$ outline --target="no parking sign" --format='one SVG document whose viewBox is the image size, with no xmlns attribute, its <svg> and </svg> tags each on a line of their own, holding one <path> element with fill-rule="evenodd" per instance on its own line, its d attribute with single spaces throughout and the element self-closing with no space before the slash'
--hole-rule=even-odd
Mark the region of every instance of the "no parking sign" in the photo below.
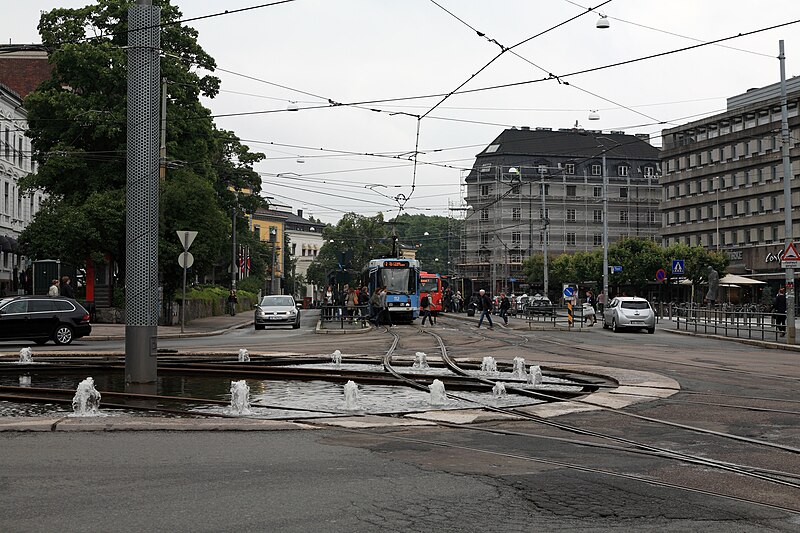
<svg viewBox="0 0 800 533">
<path fill-rule="evenodd" d="M 663 269 L 658 269 L 656 273 L 656 278 L 658 282 L 662 282 L 665 281 L 667 274 L 666 276 L 666 271 L 662 268 Z"/>
</svg>

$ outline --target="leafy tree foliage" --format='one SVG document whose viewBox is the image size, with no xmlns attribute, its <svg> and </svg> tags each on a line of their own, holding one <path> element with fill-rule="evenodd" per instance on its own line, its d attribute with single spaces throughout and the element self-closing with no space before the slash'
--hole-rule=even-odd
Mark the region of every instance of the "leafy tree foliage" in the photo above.
<svg viewBox="0 0 800 533">
<path fill-rule="evenodd" d="M 33 258 L 58 258 L 76 265 L 90 257 L 96 260 L 111 259 L 123 270 L 125 263 L 125 228 L 127 65 L 127 10 L 134 2 L 127 0 L 98 0 L 95 4 L 76 9 L 56 9 L 42 14 L 39 26 L 42 41 L 50 53 L 53 76 L 25 99 L 37 171 L 21 181 L 23 189 L 41 189 L 49 195 L 35 219 L 19 238 L 25 254 Z M 184 229 L 199 231 L 192 249 L 196 273 L 203 274 L 228 263 L 232 213 L 237 212 L 237 241 L 259 248 L 249 231 L 243 214 L 254 211 L 259 203 L 260 179 L 251 166 L 264 155 L 250 152 L 233 133 L 215 128 L 209 111 L 200 104 L 199 96 L 215 97 L 219 89 L 219 80 L 211 75 L 199 75 L 195 67 L 212 72 L 216 63 L 197 43 L 197 30 L 176 24 L 182 13 L 167 0 L 156 1 L 161 7 L 161 72 L 167 83 L 167 154 L 169 165 L 161 190 L 160 261 L 166 292 L 171 294 L 179 275 L 175 257 L 182 251 L 174 231 Z M 242 189 L 254 194 L 236 195 Z"/>
<path fill-rule="evenodd" d="M 422 214 L 413 215 L 403 214 L 393 220 L 397 222 L 396 229 L 400 243 L 418 246 L 416 257 L 421 263 L 423 270 L 446 274 L 449 249 L 457 250 L 460 242 L 460 232 L 454 220 L 444 216 L 429 216 Z"/>
</svg>

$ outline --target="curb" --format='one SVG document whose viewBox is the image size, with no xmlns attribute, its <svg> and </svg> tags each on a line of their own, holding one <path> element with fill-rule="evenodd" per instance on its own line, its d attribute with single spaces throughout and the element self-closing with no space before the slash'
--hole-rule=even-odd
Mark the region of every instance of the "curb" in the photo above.
<svg viewBox="0 0 800 533">
<path fill-rule="evenodd" d="M 204 337 L 220 335 L 233 330 L 248 327 L 253 325 L 253 320 L 250 320 L 217 330 L 179 333 L 164 333 L 157 335 L 157 339 L 181 338 Z M 116 341 L 125 339 L 124 335 L 90 335 L 79 339 L 82 341 Z"/>
<path fill-rule="evenodd" d="M 322 320 L 320 319 L 317 323 L 315 330 L 315 334 L 331 334 L 335 335 L 354 334 L 362 334 L 371 332 L 374 328 L 371 324 L 365 328 L 363 327 L 359 329 L 327 329 L 322 327 Z"/>
</svg>

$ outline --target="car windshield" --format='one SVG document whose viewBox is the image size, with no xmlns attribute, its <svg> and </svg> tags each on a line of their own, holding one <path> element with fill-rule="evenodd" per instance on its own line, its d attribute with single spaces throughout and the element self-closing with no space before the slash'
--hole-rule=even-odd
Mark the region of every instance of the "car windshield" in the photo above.
<svg viewBox="0 0 800 533">
<path fill-rule="evenodd" d="M 260 305 L 263 306 L 288 306 L 293 307 L 294 305 L 293 299 L 289 296 L 267 296 L 262 298 Z"/>
<path fill-rule="evenodd" d="M 649 304 L 645 301 L 621 301 L 621 307 L 627 309 L 634 309 L 636 310 L 649 309 Z"/>
</svg>

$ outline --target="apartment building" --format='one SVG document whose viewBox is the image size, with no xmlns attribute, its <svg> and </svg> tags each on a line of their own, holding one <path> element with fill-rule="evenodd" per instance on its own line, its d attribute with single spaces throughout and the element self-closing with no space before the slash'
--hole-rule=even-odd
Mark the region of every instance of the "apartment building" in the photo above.
<svg viewBox="0 0 800 533">
<path fill-rule="evenodd" d="M 659 184 L 660 164 L 657 148 L 650 145 L 646 135 L 628 135 L 623 132 L 574 129 L 526 128 L 505 130 L 479 154 L 464 183 L 466 211 L 463 236 L 456 262 L 457 273 L 495 292 L 511 289 L 513 283 L 523 283 L 522 262 L 534 254 L 543 252 L 546 243 L 549 255 L 591 250 L 603 246 L 604 198 L 607 194 L 607 218 L 610 243 L 627 236 L 660 240 L 661 217 L 659 211 L 661 192 Z"/>
<path fill-rule="evenodd" d="M 785 235 L 780 95 L 780 87 L 777 83 L 728 98 L 725 112 L 677 127 L 663 130 L 662 174 L 663 198 L 662 202 L 663 222 L 662 236 L 664 245 L 680 242 L 725 251 L 731 260 L 729 271 L 736 273 L 745 273 L 765 278 L 781 277 L 779 255 L 782 251 Z M 797 112 L 800 101 L 800 76 L 787 80 L 790 155 L 793 178 L 800 174 L 800 117 Z M 800 234 L 800 213 L 796 209 L 800 201 L 800 185 L 794 180 L 792 185 L 793 227 L 794 239 Z"/>
</svg>

